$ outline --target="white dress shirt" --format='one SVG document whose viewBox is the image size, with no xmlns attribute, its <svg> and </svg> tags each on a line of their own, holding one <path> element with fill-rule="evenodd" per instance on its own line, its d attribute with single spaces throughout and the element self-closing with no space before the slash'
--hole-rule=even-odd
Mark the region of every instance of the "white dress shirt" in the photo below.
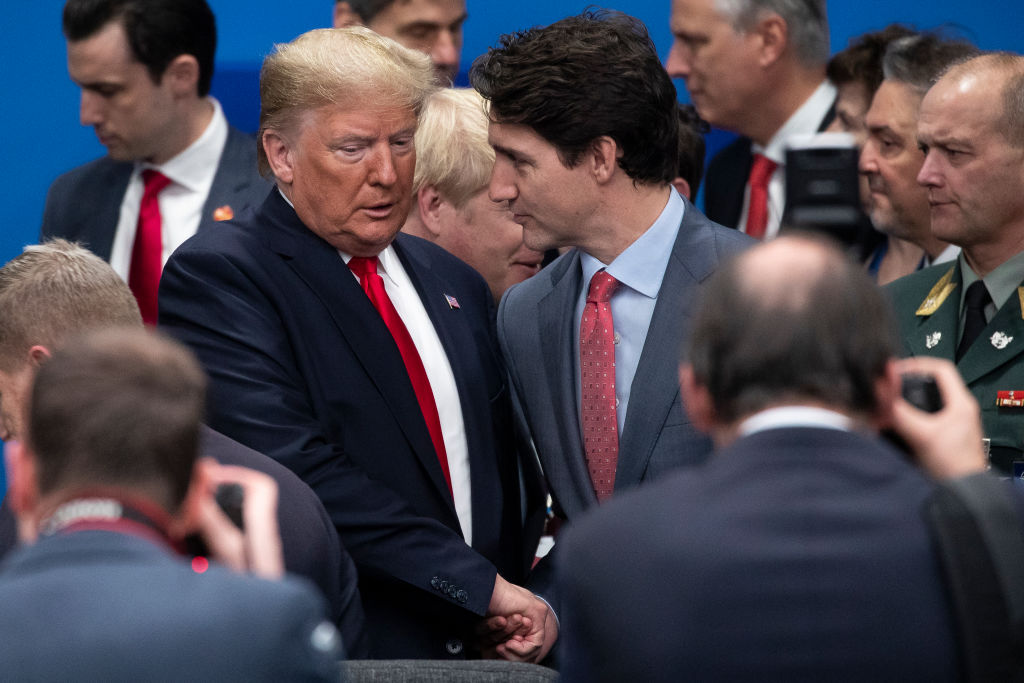
<svg viewBox="0 0 1024 683">
<path fill-rule="evenodd" d="M 459 394 L 452 369 L 442 344 L 416 289 L 405 270 L 393 246 L 389 246 L 378 254 L 378 272 L 382 277 L 387 294 L 406 327 L 422 360 L 438 411 L 451 479 L 455 508 L 466 543 L 472 545 L 472 510 L 470 468 L 467 439 Z M 339 251 L 346 264 L 352 257 Z"/>
</svg>

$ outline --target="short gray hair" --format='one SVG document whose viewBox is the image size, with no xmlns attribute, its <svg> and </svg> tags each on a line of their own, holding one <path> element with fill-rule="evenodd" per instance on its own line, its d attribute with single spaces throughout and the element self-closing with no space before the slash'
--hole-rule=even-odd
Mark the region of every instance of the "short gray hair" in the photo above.
<svg viewBox="0 0 1024 683">
<path fill-rule="evenodd" d="M 925 32 L 895 40 L 887 47 L 882 64 L 884 79 L 906 84 L 921 96 L 952 66 L 965 61 L 978 54 L 978 49 L 967 41 L 950 39 L 935 33 Z"/>
<path fill-rule="evenodd" d="M 830 50 L 828 21 L 825 0 L 715 0 L 715 6 L 719 13 L 729 17 L 735 30 L 746 32 L 768 13 L 773 13 L 781 17 L 786 23 L 790 42 L 793 46 L 798 59 L 807 66 L 815 67 L 824 65 L 829 58 Z"/>
</svg>

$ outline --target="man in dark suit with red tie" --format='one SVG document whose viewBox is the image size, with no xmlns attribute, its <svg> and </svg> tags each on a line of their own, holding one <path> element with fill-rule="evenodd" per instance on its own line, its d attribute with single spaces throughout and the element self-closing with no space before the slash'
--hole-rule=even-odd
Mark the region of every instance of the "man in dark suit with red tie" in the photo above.
<svg viewBox="0 0 1024 683">
<path fill-rule="evenodd" d="M 836 89 L 824 77 L 829 53 L 829 33 L 824 0 L 785 2 L 778 0 L 741 0 L 725 3 L 714 0 L 673 0 L 670 23 L 675 39 L 665 67 L 671 76 L 685 79 L 689 94 L 701 117 L 712 125 L 742 136 L 719 152 L 709 163 L 705 183 L 705 214 L 713 221 L 742 230 L 758 240 L 776 235 L 784 212 L 784 164 L 787 139 L 794 134 L 808 134 L 823 130 L 833 118 Z"/>
<path fill-rule="evenodd" d="M 80 123 L 92 127 L 109 154 L 63 174 L 54 181 L 47 196 L 40 238 L 60 237 L 82 243 L 110 263 L 136 294 L 145 323 L 155 324 L 157 288 L 163 262 L 187 237 L 262 201 L 269 185 L 257 173 L 254 140 L 229 125 L 217 100 L 208 95 L 213 74 L 216 34 L 215 19 L 205 0 L 67 0 L 63 15 L 63 30 L 67 40 L 69 76 L 81 88 Z"/>
<path fill-rule="evenodd" d="M 356 563 L 368 624 L 372 657 L 448 659 L 475 654 L 473 626 L 486 615 L 505 623 L 508 642 L 489 646 L 512 656 L 532 651 L 554 625 L 544 603 L 511 582 L 522 581 L 536 543 L 524 541 L 519 471 L 505 374 L 493 335 L 493 299 L 483 278 L 439 247 L 399 232 L 411 206 L 417 115 L 434 86 L 430 59 L 362 28 L 314 30 L 279 48 L 265 61 L 261 75 L 260 164 L 278 183 L 256 213 L 190 239 L 167 263 L 160 290 L 160 325 L 195 349 L 211 378 L 209 420 L 213 427 L 287 465 L 316 490 Z"/>
</svg>

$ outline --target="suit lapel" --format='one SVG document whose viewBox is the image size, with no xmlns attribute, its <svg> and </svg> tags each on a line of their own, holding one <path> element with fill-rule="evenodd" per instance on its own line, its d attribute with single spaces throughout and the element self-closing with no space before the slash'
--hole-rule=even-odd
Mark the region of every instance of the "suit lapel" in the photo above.
<svg viewBox="0 0 1024 683">
<path fill-rule="evenodd" d="M 399 351 L 384 322 L 335 249 L 306 228 L 278 193 L 273 192 L 261 210 L 270 218 L 267 227 L 267 239 L 270 247 L 285 258 L 291 268 L 321 301 L 357 360 L 388 406 L 392 415 L 439 494 L 454 514 L 454 507 L 417 400 Z M 346 373 L 338 372 L 332 375 L 338 377 Z"/>
<path fill-rule="evenodd" d="M 943 358 L 954 362 L 958 336 L 961 275 L 959 265 L 955 265 L 950 268 L 942 271 L 940 278 L 935 281 L 919 301 L 912 301 L 908 305 L 916 306 L 915 323 L 909 326 L 909 332 L 905 333 L 905 345 L 914 356 L 926 355 Z"/>
<path fill-rule="evenodd" d="M 76 240 L 84 242 L 86 247 L 105 261 L 109 261 L 116 229 L 120 219 L 120 210 L 133 168 L 133 164 L 108 160 L 109 164 L 105 173 L 96 175 L 96 185 L 97 191 L 92 194 L 96 199 L 95 203 L 90 203 L 90 211 L 82 214 L 83 226 L 82 232 L 75 236 Z"/>
<path fill-rule="evenodd" d="M 249 146 L 257 144 L 251 138 L 229 126 L 227 139 L 210 190 L 204 203 L 198 229 L 206 229 L 220 220 L 231 219 L 231 215 L 220 216 L 215 214 L 223 207 L 230 208 L 232 213 L 248 203 L 246 195 L 255 182 L 256 169 L 250 166 L 255 163 Z"/>
<path fill-rule="evenodd" d="M 631 389 L 631 397 L 620 443 L 618 468 L 615 487 L 616 491 L 638 484 L 645 472 L 655 445 L 679 391 L 677 370 L 679 361 L 680 344 L 685 337 L 691 308 L 680 304 L 685 301 L 692 301 L 699 296 L 700 283 L 713 272 L 717 264 L 709 255 L 714 251 L 700 244 L 702 216 L 688 203 L 659 292 L 644 346 Z"/>
<path fill-rule="evenodd" d="M 1022 317 L 1022 301 L 1021 296 L 1024 288 L 1018 288 L 997 312 L 979 337 L 971 346 L 957 365 L 965 382 L 969 385 L 990 372 L 1015 359 L 1024 351 L 1024 317 Z"/>
<path fill-rule="evenodd" d="M 557 489 L 569 485 L 575 489 L 580 499 L 596 504 L 597 500 L 586 463 L 578 417 L 575 364 L 577 356 L 574 346 L 575 307 L 580 289 L 581 270 L 578 252 L 573 252 L 570 257 L 564 259 L 565 265 L 560 272 L 552 273 L 553 288 L 538 304 L 538 345 L 552 347 L 541 351 L 549 384 L 557 435 L 565 435 L 561 453 L 554 454 L 565 464 L 569 481 L 551 487 Z M 556 469 L 548 465 L 548 477 L 558 477 Z"/>
</svg>

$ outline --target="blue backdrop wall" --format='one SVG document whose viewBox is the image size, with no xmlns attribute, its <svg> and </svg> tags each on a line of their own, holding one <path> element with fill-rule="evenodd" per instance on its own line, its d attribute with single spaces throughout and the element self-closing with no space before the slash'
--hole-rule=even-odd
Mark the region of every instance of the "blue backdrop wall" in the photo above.
<svg viewBox="0 0 1024 683">
<path fill-rule="evenodd" d="M 60 30 L 61 1 L 8 3 L 6 20 L 0 28 L 0 62 L 4 67 L 2 80 L 7 83 L 6 105 L 0 108 L 0 129 L 5 141 L 0 156 L 8 170 L 0 193 L 5 209 L 0 226 L 0 263 L 18 254 L 24 245 L 35 241 L 47 187 L 57 174 L 104 153 L 90 129 L 78 125 L 78 91 L 67 79 L 64 42 Z M 220 38 L 217 72 L 213 87 L 233 123 L 247 131 L 255 129 L 258 112 L 257 76 L 259 64 L 275 42 L 284 42 L 309 29 L 329 25 L 333 0 L 301 0 L 283 3 L 270 0 L 209 0 L 218 20 Z M 944 24 L 956 24 L 964 35 L 986 49 L 1024 50 L 1017 20 L 1012 20 L 1010 5 L 996 0 L 979 0 L 965 5 L 961 0 L 893 0 L 832 3 L 829 9 L 833 49 L 841 49 L 851 37 L 897 20 L 928 28 Z M 547 23 L 582 10 L 590 3 L 567 0 L 521 0 L 514 2 L 469 0 L 462 76 L 474 57 L 486 50 L 504 32 Z M 667 25 L 671 0 L 610 0 L 607 6 L 634 14 L 646 22 L 663 57 L 667 55 L 672 40 Z M 685 100 L 685 88 L 679 83 L 681 98 Z"/>
<path fill-rule="evenodd" d="M 1 157 L 7 170 L 2 195 L 5 208 L 0 236 L 0 262 L 6 261 L 35 239 L 47 187 L 58 173 L 104 153 L 91 130 L 78 125 L 78 91 L 67 79 L 64 44 L 60 30 L 61 1 L 45 0 L 41 2 L 11 3 L 0 34 L 0 61 L 4 66 L 3 81 L 7 83 L 6 105 L 0 108 L 0 129 L 5 137 Z M 217 72 L 213 88 L 234 124 L 249 131 L 255 128 L 258 112 L 257 76 L 259 64 L 275 42 L 284 42 L 311 28 L 329 25 L 332 0 L 306 0 L 284 3 L 267 0 L 209 0 L 218 18 L 220 41 Z M 960 26 L 963 33 L 986 49 L 1024 50 L 1024 42 L 1005 2 L 982 0 L 966 5 L 960 0 L 891 0 L 887 2 L 832 2 L 829 9 L 834 50 L 843 48 L 850 37 L 897 20 L 928 28 L 947 23 Z M 504 32 L 550 22 L 582 10 L 590 3 L 567 0 L 520 0 L 516 2 L 467 1 L 470 17 L 466 25 L 463 70 Z M 664 58 L 672 41 L 667 25 L 671 0 L 609 0 L 609 6 L 630 12 L 646 22 Z M 682 100 L 686 90 L 679 81 Z"/>
</svg>

